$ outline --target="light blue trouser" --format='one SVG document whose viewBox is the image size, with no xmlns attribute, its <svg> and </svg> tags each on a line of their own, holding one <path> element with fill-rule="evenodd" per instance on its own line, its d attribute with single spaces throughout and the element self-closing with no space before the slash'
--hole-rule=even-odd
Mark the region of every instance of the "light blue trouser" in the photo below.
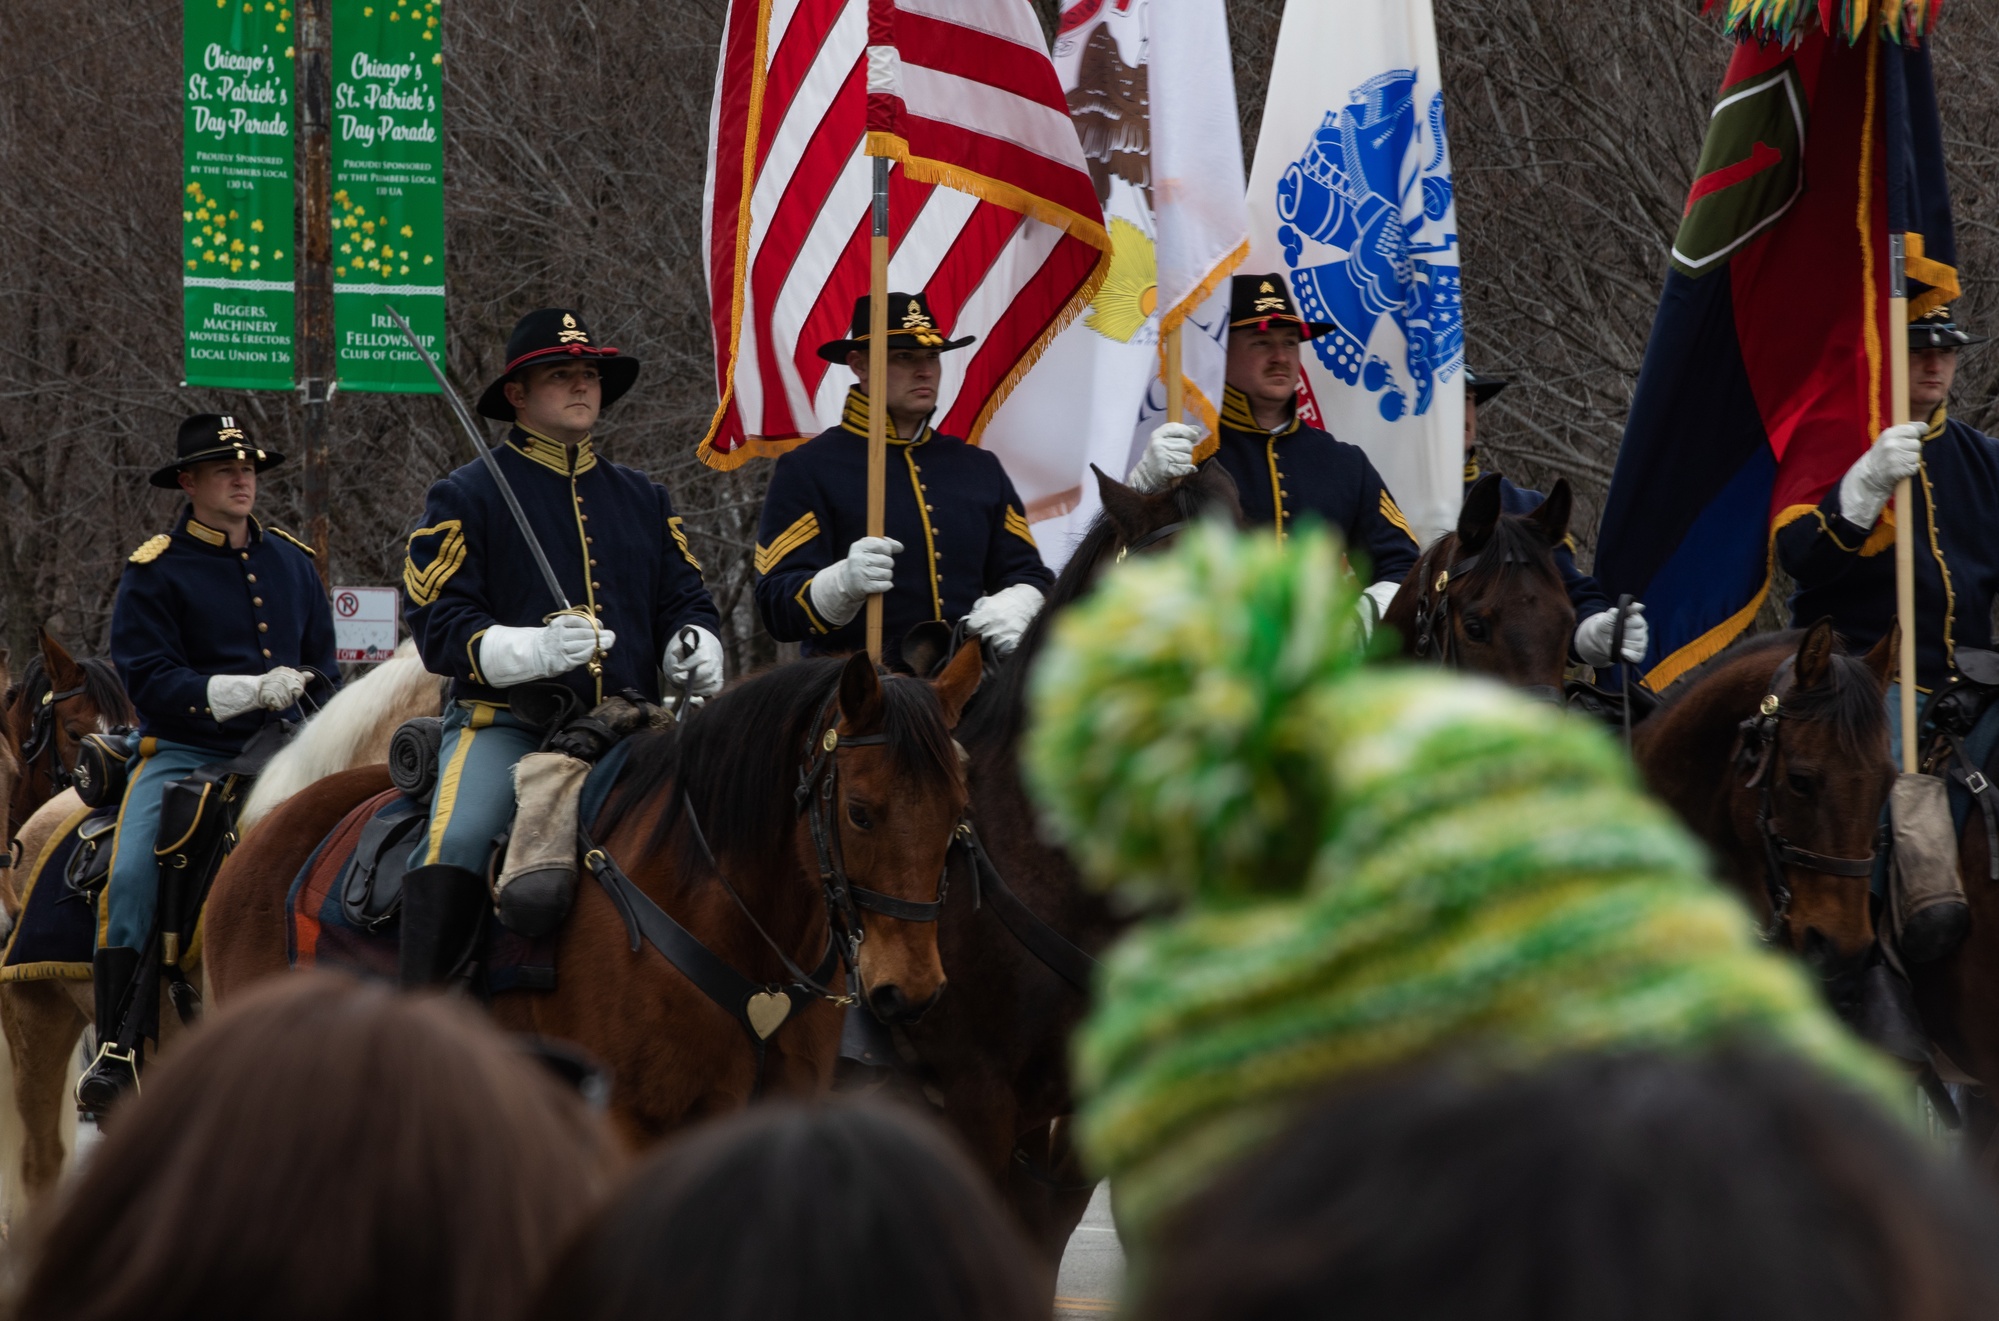
<svg viewBox="0 0 1999 1321">
<path fill-rule="evenodd" d="M 496 837 L 509 826 L 516 805 L 511 769 L 524 756 L 538 749 L 542 735 L 524 726 L 510 711 L 487 703 L 455 702 L 444 715 L 438 783 L 433 797 L 427 841 L 411 855 L 411 866 L 445 864 L 484 874 Z"/>
<path fill-rule="evenodd" d="M 99 946 L 141 949 L 152 925 L 158 903 L 160 871 L 154 851 L 160 818 L 162 792 L 166 784 L 208 764 L 230 760 L 228 754 L 148 737 L 140 742 L 119 813 L 113 856 L 99 928 Z"/>
</svg>

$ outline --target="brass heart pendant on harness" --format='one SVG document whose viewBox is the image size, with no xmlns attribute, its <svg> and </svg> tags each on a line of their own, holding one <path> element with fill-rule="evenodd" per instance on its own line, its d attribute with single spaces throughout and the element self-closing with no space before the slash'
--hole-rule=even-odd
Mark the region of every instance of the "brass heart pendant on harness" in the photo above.
<svg viewBox="0 0 1999 1321">
<path fill-rule="evenodd" d="M 786 995 L 778 992 L 762 991 L 749 996 L 745 1005 L 745 1012 L 751 1026 L 760 1040 L 767 1040 L 786 1020 L 792 1008 L 792 1000 Z"/>
</svg>

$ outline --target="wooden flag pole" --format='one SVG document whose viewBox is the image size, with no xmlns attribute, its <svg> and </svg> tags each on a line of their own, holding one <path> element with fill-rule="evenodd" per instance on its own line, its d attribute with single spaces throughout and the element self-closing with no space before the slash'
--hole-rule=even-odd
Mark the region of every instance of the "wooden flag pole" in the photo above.
<svg viewBox="0 0 1999 1321">
<path fill-rule="evenodd" d="M 1166 420 L 1170 423 L 1180 423 L 1184 421 L 1184 381 L 1182 373 L 1182 322 L 1167 332 L 1165 343 Z"/>
<path fill-rule="evenodd" d="M 1897 616 L 1900 630 L 1899 672 L 1901 733 L 1900 757 L 1904 773 L 1917 771 L 1917 702 L 1916 643 L 1912 480 L 1906 477 L 1897 484 L 1894 496 Z M 1892 423 L 1900 424 L 1910 421 L 1908 319 L 1904 235 L 1890 235 L 1891 282 L 1889 312 Z"/>
<path fill-rule="evenodd" d="M 882 537 L 885 530 L 885 476 L 888 415 L 887 402 L 887 272 L 889 252 L 888 181 L 891 162 L 886 156 L 873 157 L 872 232 L 870 250 L 870 309 L 868 355 L 869 387 L 866 533 L 871 537 Z M 865 604 L 865 641 L 870 657 L 879 663 L 883 653 L 883 600 L 880 594 L 870 594 Z"/>
</svg>

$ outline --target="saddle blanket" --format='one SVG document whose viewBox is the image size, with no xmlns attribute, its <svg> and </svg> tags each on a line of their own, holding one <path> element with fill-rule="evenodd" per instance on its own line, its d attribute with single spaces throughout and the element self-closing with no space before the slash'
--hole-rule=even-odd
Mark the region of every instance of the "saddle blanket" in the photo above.
<svg viewBox="0 0 1999 1321">
<path fill-rule="evenodd" d="M 21 907 L 0 961 L 0 981 L 90 980 L 96 939 L 96 908 L 88 896 L 73 889 L 66 877 L 92 838 L 104 852 L 100 865 L 107 861 L 116 807 L 95 811 L 82 807 L 56 830 L 35 859 L 27 860 Z"/>
<path fill-rule="evenodd" d="M 372 978 L 393 981 L 398 976 L 399 912 L 370 924 L 342 894 L 361 838 L 371 822 L 425 809 L 392 788 L 365 801 L 349 813 L 321 843 L 298 874 L 287 897 L 287 950 L 291 967 L 325 966 Z M 482 960 L 486 992 L 552 989 L 555 984 L 555 936 L 531 941 L 488 920 Z M 413 833 L 392 835 L 385 847 L 406 856 L 421 846 L 426 833 L 419 820 Z M 400 866 L 401 857 L 383 859 L 393 868 Z"/>
</svg>

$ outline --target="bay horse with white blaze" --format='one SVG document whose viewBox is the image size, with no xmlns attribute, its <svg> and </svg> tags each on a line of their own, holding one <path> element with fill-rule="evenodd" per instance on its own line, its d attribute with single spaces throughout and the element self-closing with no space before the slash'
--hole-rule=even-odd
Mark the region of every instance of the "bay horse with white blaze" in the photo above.
<svg viewBox="0 0 1999 1321">
<path fill-rule="evenodd" d="M 933 918 L 947 852 L 969 800 L 951 729 L 980 679 L 980 655 L 969 648 L 934 681 L 879 676 L 867 657 L 809 659 L 774 668 L 731 686 L 676 726 L 639 733 L 603 812 L 587 828 L 603 854 L 596 878 L 586 871 L 556 945 L 554 990 L 503 992 L 490 1002 L 495 1019 L 510 1028 L 575 1042 L 608 1064 L 614 1082 L 609 1111 L 623 1136 L 636 1146 L 765 1093 L 813 1093 L 830 1083 L 842 1021 L 826 955 L 836 944 L 834 918 L 851 916 L 861 934 L 854 960 L 858 993 L 872 1010 L 891 1020 L 920 1014 L 944 989 Z M 206 941 L 210 987 L 219 998 L 287 967 L 285 893 L 322 837 L 353 808 L 389 788 L 386 768 L 364 768 L 311 785 L 274 810 L 225 864 L 208 903 Z M 677 923 L 761 1002 L 724 1006 L 661 950 L 654 912 Z"/>
</svg>

